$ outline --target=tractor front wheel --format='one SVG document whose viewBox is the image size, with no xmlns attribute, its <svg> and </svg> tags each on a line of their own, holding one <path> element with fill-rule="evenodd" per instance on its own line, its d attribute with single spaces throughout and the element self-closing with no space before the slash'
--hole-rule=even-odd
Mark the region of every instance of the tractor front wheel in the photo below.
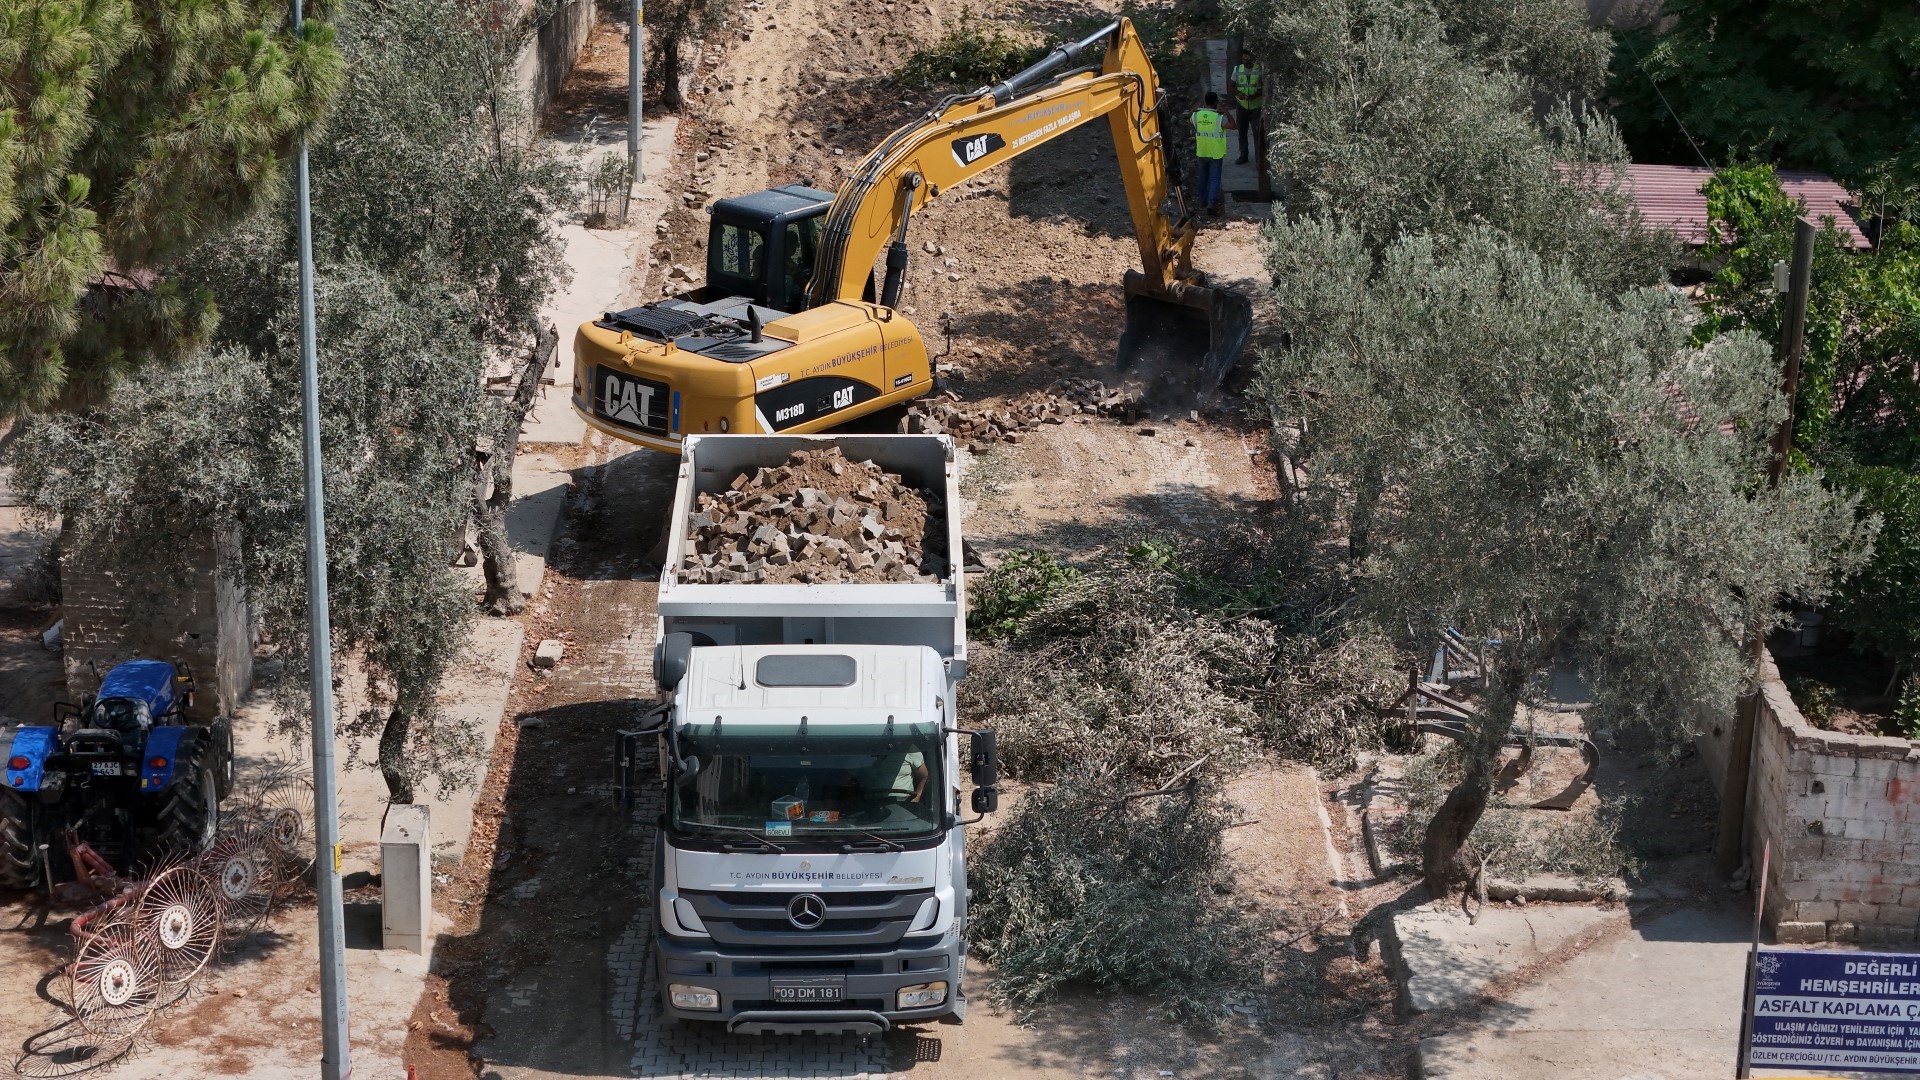
<svg viewBox="0 0 1920 1080">
<path fill-rule="evenodd" d="M 0 787 L 0 889 L 23 890 L 33 888 L 38 877 L 39 857 L 34 835 L 33 804 L 28 797 L 10 788 Z"/>
<path fill-rule="evenodd" d="M 175 856 L 197 855 L 211 847 L 219 827 L 219 788 L 214 759 L 216 752 L 208 739 L 194 743 L 194 749 L 177 760 L 172 780 L 161 795 L 157 818 L 158 831 L 157 842 L 160 851 Z"/>
</svg>

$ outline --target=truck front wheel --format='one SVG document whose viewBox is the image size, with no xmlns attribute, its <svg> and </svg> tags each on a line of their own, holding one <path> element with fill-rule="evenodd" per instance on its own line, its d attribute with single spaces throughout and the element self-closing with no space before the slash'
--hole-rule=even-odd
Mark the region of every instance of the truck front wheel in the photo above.
<svg viewBox="0 0 1920 1080">
<path fill-rule="evenodd" d="M 35 886 L 38 870 L 38 856 L 34 838 L 32 802 L 24 795 L 9 788 L 0 788 L 0 889 L 24 890 Z"/>
</svg>

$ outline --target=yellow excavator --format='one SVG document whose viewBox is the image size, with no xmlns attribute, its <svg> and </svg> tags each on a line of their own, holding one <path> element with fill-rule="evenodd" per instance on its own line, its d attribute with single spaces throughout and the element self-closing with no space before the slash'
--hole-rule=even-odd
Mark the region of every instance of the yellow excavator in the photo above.
<svg viewBox="0 0 1920 1080">
<path fill-rule="evenodd" d="M 1125 276 L 1127 322 L 1118 349 L 1121 368 L 1159 372 L 1210 394 L 1246 344 L 1252 309 L 1245 296 L 1208 285 L 1189 260 L 1197 226 L 1184 205 L 1156 73 L 1130 20 L 1122 19 L 1080 41 L 1055 48 L 1041 61 L 997 85 L 946 99 L 920 119 L 897 130 L 866 158 L 836 194 L 798 184 L 717 201 L 711 208 L 706 286 L 662 301 L 614 312 L 580 327 L 576 339 L 573 403 L 591 425 L 615 437 L 675 453 L 686 433 L 813 433 L 927 393 L 935 387 L 924 335 L 897 308 L 909 258 L 908 229 L 913 215 L 942 192 L 1104 115 L 1111 129 L 1143 265 Z M 876 296 L 875 268 L 884 252 L 884 276 Z"/>
</svg>

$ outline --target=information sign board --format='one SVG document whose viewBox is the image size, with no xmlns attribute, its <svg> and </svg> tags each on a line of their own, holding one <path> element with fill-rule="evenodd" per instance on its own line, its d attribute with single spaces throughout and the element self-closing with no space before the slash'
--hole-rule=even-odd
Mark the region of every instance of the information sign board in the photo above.
<svg viewBox="0 0 1920 1080">
<path fill-rule="evenodd" d="M 1773 950 L 1758 953 L 1752 1007 L 1752 1027 L 1747 1050 L 1749 1066 L 1759 1068 L 1825 1069 L 1899 1073 L 1920 1072 L 1920 954 Z"/>
</svg>

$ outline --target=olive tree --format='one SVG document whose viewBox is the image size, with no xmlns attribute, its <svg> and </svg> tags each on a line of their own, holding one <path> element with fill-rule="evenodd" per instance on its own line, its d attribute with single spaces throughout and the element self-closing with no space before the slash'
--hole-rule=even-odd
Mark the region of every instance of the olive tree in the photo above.
<svg viewBox="0 0 1920 1080">
<path fill-rule="evenodd" d="M 1683 732 L 1692 717 L 1727 708 L 1751 673 L 1740 648 L 1751 629 L 1775 625 L 1782 599 L 1812 600 L 1858 558 L 1872 528 L 1813 474 L 1791 475 L 1775 490 L 1761 483 L 1769 436 L 1782 414 L 1777 371 L 1764 344 L 1742 333 L 1691 346 L 1684 301 L 1667 289 L 1637 290 L 1612 300 L 1588 287 L 1570 265 L 1544 260 L 1514 238 L 1480 226 L 1449 237 L 1405 236 L 1375 254 L 1362 231 L 1320 217 L 1270 226 L 1269 261 L 1287 349 L 1263 359 L 1256 387 L 1279 421 L 1304 430 L 1298 448 L 1314 481 L 1307 495 L 1327 511 L 1368 519 L 1353 528 L 1368 541 L 1355 560 L 1357 597 L 1382 625 L 1408 626 L 1423 644 L 1446 627 L 1501 642 L 1490 657 L 1485 699 L 1465 741 L 1465 776 L 1436 812 L 1425 841 L 1423 867 L 1429 886 L 1443 890 L 1463 880 L 1462 848 L 1489 802 L 1498 750 L 1555 656 L 1569 657 L 1588 679 L 1598 709 L 1619 721 Z"/>
</svg>

